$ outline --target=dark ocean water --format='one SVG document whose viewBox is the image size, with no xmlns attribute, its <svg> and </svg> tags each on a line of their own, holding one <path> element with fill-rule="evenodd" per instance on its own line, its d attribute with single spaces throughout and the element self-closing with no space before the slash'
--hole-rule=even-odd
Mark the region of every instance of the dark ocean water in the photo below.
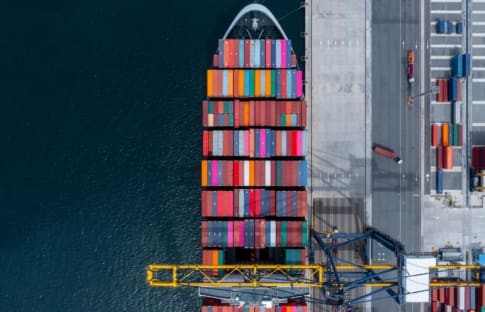
<svg viewBox="0 0 485 312">
<path fill-rule="evenodd" d="M 0 89 L 0 136 L 2 140 L 0 171 L 0 311 L 196 311 L 200 308 L 195 289 L 156 289 L 148 287 L 145 278 L 146 265 L 152 263 L 200 263 L 199 204 L 200 189 L 201 119 L 200 105 L 205 89 L 205 71 L 221 37 L 234 16 L 248 1 L 209 0 L 199 1 L 122 1 L 71 0 L 39 2 L 5 1 L 1 2 Z M 282 19 L 281 23 L 301 56 L 304 43 L 299 37 L 304 25 L 303 14 L 301 10 Z M 299 7 L 300 1 L 267 0 L 266 4 L 278 18 Z"/>
</svg>

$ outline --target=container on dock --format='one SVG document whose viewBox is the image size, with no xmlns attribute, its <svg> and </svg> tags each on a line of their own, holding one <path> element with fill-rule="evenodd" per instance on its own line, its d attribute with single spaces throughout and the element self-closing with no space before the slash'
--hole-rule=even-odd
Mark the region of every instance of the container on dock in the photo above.
<svg viewBox="0 0 485 312">
<path fill-rule="evenodd" d="M 452 124 L 453 132 L 453 146 L 459 146 L 460 141 L 459 138 L 459 125 L 457 124 Z"/>
<path fill-rule="evenodd" d="M 449 126 L 447 123 L 443 123 L 441 126 L 441 136 L 442 140 L 441 144 L 443 147 L 447 147 L 449 144 L 449 140 L 448 142 L 449 136 Z"/>
<path fill-rule="evenodd" d="M 439 34 L 444 34 L 448 32 L 447 28 L 448 26 L 447 22 L 444 20 L 438 20 L 436 26 L 436 32 Z"/>
<path fill-rule="evenodd" d="M 436 147 L 439 143 L 439 139 L 440 125 L 438 124 L 432 124 L 431 127 L 431 145 L 432 147 Z"/>
<path fill-rule="evenodd" d="M 468 53 L 462 55 L 463 61 L 463 76 L 465 77 L 469 77 L 471 73 L 471 55 Z"/>
<path fill-rule="evenodd" d="M 453 167 L 453 148 L 450 146 L 445 146 L 447 147 L 443 147 L 443 169 L 452 169 Z"/>
<path fill-rule="evenodd" d="M 485 146 L 473 146 L 472 149 L 472 164 L 473 168 L 480 169 L 485 169 Z"/>
<path fill-rule="evenodd" d="M 445 22 L 447 23 L 447 26 L 446 33 L 449 34 L 453 33 L 453 28 L 454 30 L 453 23 L 450 21 Z"/>
<path fill-rule="evenodd" d="M 436 82 L 439 90 L 437 95 L 436 96 L 436 101 L 439 102 L 445 102 L 449 101 L 448 96 L 449 90 L 448 92 L 449 86 L 448 88 L 449 83 L 448 79 L 437 79 Z"/>
<path fill-rule="evenodd" d="M 463 59 L 464 59 L 462 55 L 457 55 L 451 58 L 451 75 L 452 77 L 461 78 L 464 76 L 463 69 Z"/>
<path fill-rule="evenodd" d="M 442 146 L 438 146 L 436 150 L 436 168 L 439 169 L 443 169 L 443 148 Z"/>
<path fill-rule="evenodd" d="M 459 79 L 455 78 L 450 78 L 449 80 L 448 87 L 449 85 L 448 91 L 449 91 L 448 95 L 449 101 L 457 101 L 458 99 L 458 89 Z"/>
<path fill-rule="evenodd" d="M 458 124 L 462 123 L 461 122 L 461 109 L 462 107 L 460 103 L 454 102 L 452 104 L 452 119 L 453 123 Z"/>
<path fill-rule="evenodd" d="M 440 169 L 436 171 L 436 193 L 439 194 L 443 194 L 443 171 Z"/>
<path fill-rule="evenodd" d="M 456 33 L 458 34 L 462 34 L 463 32 L 463 22 L 461 21 L 457 21 L 456 24 Z"/>
</svg>

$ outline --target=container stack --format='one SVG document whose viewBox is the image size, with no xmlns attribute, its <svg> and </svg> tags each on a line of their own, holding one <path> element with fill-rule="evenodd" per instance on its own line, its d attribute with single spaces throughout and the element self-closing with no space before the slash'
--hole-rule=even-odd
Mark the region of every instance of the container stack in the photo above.
<svg viewBox="0 0 485 312">
<path fill-rule="evenodd" d="M 218 51 L 213 58 L 213 67 L 207 71 L 207 98 L 202 103 L 202 130 L 201 193 L 201 235 L 204 264 L 272 263 L 277 264 L 307 264 L 308 225 L 306 219 L 308 212 L 306 185 L 307 181 L 307 164 L 305 157 L 307 146 L 307 108 L 303 96 L 303 73 L 297 67 L 297 61 L 289 40 L 247 40 L 225 39 L 219 41 Z M 270 309 L 257 308 L 253 311 L 306 311 L 306 305 L 294 303 Z M 204 304 L 203 311 L 247 311 L 237 308 L 216 303 L 212 305 Z M 217 275 L 219 270 L 213 270 L 207 274 Z"/>
<path fill-rule="evenodd" d="M 431 312 L 452 311 L 458 311 L 463 312 L 478 311 L 476 312 L 485 311 L 485 284 L 483 284 L 479 287 L 451 287 L 433 288 L 431 291 Z"/>
<path fill-rule="evenodd" d="M 472 146 L 472 165 L 470 169 L 470 189 L 473 193 L 473 191 L 478 191 L 485 192 L 485 146 Z"/>
<path fill-rule="evenodd" d="M 443 170 L 448 170 L 453 169 L 454 163 L 454 152 L 463 145 L 463 128 L 462 124 L 442 123 L 435 123 L 431 125 L 431 147 L 433 147 L 436 155 L 436 194 L 443 194 Z"/>
</svg>

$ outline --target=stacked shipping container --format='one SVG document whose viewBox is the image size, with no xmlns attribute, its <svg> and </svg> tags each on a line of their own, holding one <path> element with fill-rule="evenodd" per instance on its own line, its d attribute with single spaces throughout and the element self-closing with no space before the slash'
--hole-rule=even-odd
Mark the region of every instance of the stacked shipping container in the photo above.
<svg viewBox="0 0 485 312">
<path fill-rule="evenodd" d="M 202 312 L 307 312 L 308 309 L 305 303 L 288 303 L 282 304 L 278 306 L 272 307 L 259 306 L 251 307 L 241 307 L 233 306 L 226 304 L 215 304 L 205 303 L 202 307 Z"/>
<path fill-rule="evenodd" d="M 436 190 L 437 194 L 443 194 L 443 170 L 449 169 L 453 169 L 453 158 L 454 148 L 460 147 L 462 146 L 463 128 L 461 124 L 437 123 L 431 124 L 431 146 L 435 148 L 436 156 Z"/>
<path fill-rule="evenodd" d="M 296 57 L 292 51 L 290 40 L 256 40 L 220 39 L 218 52 L 213 59 L 214 68 L 207 70 L 207 98 L 202 104 L 203 142 L 201 168 L 201 213 L 204 219 L 201 225 L 204 264 L 223 264 L 226 260 L 238 262 L 234 257 L 245 250 L 274 248 L 282 251 L 282 259 L 270 258 L 280 263 L 295 264 L 306 263 L 306 248 L 308 240 L 308 228 L 306 217 L 308 212 L 306 187 L 307 179 L 307 164 L 304 158 L 307 147 L 306 130 L 306 104 L 303 100 L 303 74 L 297 67 Z M 306 305 L 294 303 L 268 309 L 253 307 L 245 309 L 218 304 L 204 304 L 203 311 L 273 311 L 282 312 L 299 311 L 306 312 Z M 216 275 L 221 272 L 212 269 L 208 274 Z"/>
<path fill-rule="evenodd" d="M 302 101 L 281 101 L 267 100 L 261 101 L 247 100 L 241 101 L 237 99 L 231 101 L 227 100 L 214 100 L 203 101 L 202 112 L 203 121 L 203 126 L 208 128 L 217 127 L 229 127 L 233 128 L 246 127 L 257 127 L 268 126 L 266 127 L 302 128 L 306 128 L 306 102 Z"/>
<path fill-rule="evenodd" d="M 472 287 L 449 287 L 435 288 L 431 290 L 431 312 L 450 311 L 485 311 L 485 284 L 480 285 L 482 286 L 476 288 Z"/>
<path fill-rule="evenodd" d="M 267 158 L 275 156 L 288 156 L 303 157 L 307 143 L 306 132 L 301 130 L 286 130 L 256 129 L 252 129 L 243 130 L 205 130 L 203 133 L 203 156 L 233 156 L 257 158 Z"/>
</svg>

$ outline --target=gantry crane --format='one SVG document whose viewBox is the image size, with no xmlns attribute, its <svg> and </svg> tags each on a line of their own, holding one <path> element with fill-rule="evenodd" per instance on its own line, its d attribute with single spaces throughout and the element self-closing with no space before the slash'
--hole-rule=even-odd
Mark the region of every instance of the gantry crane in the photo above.
<svg viewBox="0 0 485 312">
<path fill-rule="evenodd" d="M 314 241 L 326 255 L 326 263 L 299 265 L 265 264 L 234 264 L 214 265 L 186 264 L 182 265 L 160 264 L 149 265 L 147 269 L 147 280 L 150 286 L 157 287 L 199 287 L 199 295 L 204 297 L 216 298 L 228 303 L 239 305 L 243 302 L 260 304 L 266 300 L 276 304 L 285 302 L 290 299 L 308 297 L 311 289 L 320 289 L 325 298 L 322 303 L 334 306 L 350 306 L 359 302 L 364 298 L 385 292 L 399 304 L 403 303 L 405 293 L 404 280 L 406 276 L 404 264 L 404 248 L 401 243 L 373 228 L 369 228 L 363 233 L 341 233 L 337 231 L 322 233 L 312 231 L 313 240 L 310 246 L 310 262 L 313 262 Z M 343 260 L 336 257 L 338 249 L 353 244 L 363 242 L 366 247 L 371 246 L 371 241 L 376 241 L 395 255 L 395 264 L 370 264 L 369 257 L 364 258 L 366 264 L 345 263 L 337 264 Z M 480 283 L 457 281 L 430 281 L 429 287 L 464 286 L 478 287 Z M 458 269 L 478 270 L 480 266 L 468 265 L 443 265 L 429 267 L 430 271 Z M 348 298 L 349 292 L 360 287 L 370 287 L 374 289 L 355 298 Z"/>
</svg>

